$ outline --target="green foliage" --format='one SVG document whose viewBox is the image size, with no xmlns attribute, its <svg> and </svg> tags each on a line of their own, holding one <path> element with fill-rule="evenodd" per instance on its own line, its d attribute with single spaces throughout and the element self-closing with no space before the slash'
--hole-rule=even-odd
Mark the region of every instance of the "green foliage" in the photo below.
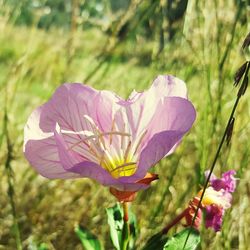
<svg viewBox="0 0 250 250">
<path fill-rule="evenodd" d="M 102 250 L 101 244 L 100 242 L 95 235 L 94 235 L 86 229 L 82 227 L 78 226 L 75 228 L 75 232 L 78 237 L 81 241 L 83 248 L 87 250 Z"/>
<path fill-rule="evenodd" d="M 181 250 L 179 249 L 188 250 L 196 250 L 200 243 L 200 235 L 198 231 L 192 228 L 187 228 L 174 235 L 173 237 L 169 238 L 165 244 L 163 249 L 166 250 Z M 186 240 L 188 236 L 188 240 L 186 243 Z M 185 248 L 184 247 L 185 244 Z"/>
<path fill-rule="evenodd" d="M 198 231 L 192 228 L 186 228 L 172 237 L 168 237 L 164 234 L 161 233 L 161 232 L 154 235 L 150 238 L 142 249 L 143 250 L 193 250 L 197 249 L 200 243 L 200 235 Z M 187 238 L 188 236 L 188 240 L 185 246 L 185 248 L 183 248 Z"/>
<path fill-rule="evenodd" d="M 122 210 L 119 205 L 120 204 L 116 204 L 114 207 L 108 208 L 106 210 L 108 218 L 108 222 L 110 229 L 110 235 L 112 242 L 114 246 L 117 250 L 120 250 L 120 247 L 122 239 L 123 221 L 123 214 Z"/>
<path fill-rule="evenodd" d="M 154 235 L 147 241 L 145 245 L 142 249 L 143 250 L 162 250 L 164 246 L 168 239 L 168 238 L 164 233 L 163 235 L 160 231 L 160 233 L 158 233 Z"/>
<path fill-rule="evenodd" d="M 119 203 L 118 202 L 115 206 L 106 209 L 108 219 L 108 223 L 110 228 L 110 236 L 114 247 L 118 250 L 123 250 L 124 240 L 128 241 L 128 249 L 133 249 L 134 247 L 135 241 L 137 234 L 137 229 L 136 218 L 134 214 L 130 211 L 129 212 L 129 224 L 127 228 L 127 226 L 124 222 L 123 217 L 123 211 Z"/>
</svg>

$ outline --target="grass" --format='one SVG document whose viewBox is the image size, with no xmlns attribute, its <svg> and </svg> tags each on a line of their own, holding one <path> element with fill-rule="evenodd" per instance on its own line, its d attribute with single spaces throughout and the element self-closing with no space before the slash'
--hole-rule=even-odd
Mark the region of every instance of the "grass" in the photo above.
<svg viewBox="0 0 250 250">
<path fill-rule="evenodd" d="M 108 235 L 108 227 L 104 209 L 115 204 L 115 199 L 111 197 L 108 190 L 88 179 L 74 180 L 48 180 L 41 177 L 29 166 L 22 153 L 23 127 L 31 111 L 49 98 L 57 86 L 64 82 L 81 82 L 88 77 L 86 83 L 98 89 L 108 89 L 114 91 L 125 98 L 133 89 L 142 90 L 149 87 L 152 80 L 159 74 L 173 74 L 186 81 L 189 91 L 189 96 L 197 110 L 198 116 L 194 126 L 175 153 L 158 164 L 155 168 L 161 179 L 149 189 L 139 194 L 131 209 L 137 214 L 140 227 L 139 244 L 166 225 L 171 219 L 182 210 L 204 182 L 203 173 L 210 166 L 236 96 L 236 91 L 233 86 L 233 74 L 246 58 L 238 51 L 248 30 L 242 21 L 243 9 L 239 16 L 232 3 L 224 7 L 205 2 L 188 8 L 193 18 L 186 16 L 183 36 L 180 31 L 175 40 L 165 46 L 164 51 L 157 57 L 153 56 L 157 42 L 140 38 L 121 42 L 102 63 L 95 74 L 90 74 L 102 59 L 98 57 L 107 38 L 99 29 L 76 30 L 73 37 L 73 45 L 69 44 L 70 33 L 64 30 L 54 29 L 46 32 L 35 27 L 17 27 L 0 20 L 0 32 L 5 35 L 0 37 L 0 122 L 0 191 L 0 249 L 16 249 L 17 228 L 13 223 L 13 213 L 18 223 L 21 242 L 24 249 L 35 249 L 43 241 L 52 249 L 81 249 L 80 243 L 74 232 L 74 225 L 78 223 L 86 226 L 100 238 L 107 249 L 112 249 Z M 232 142 L 228 147 L 224 146 L 214 172 L 218 174 L 232 168 L 236 169 L 239 180 L 232 207 L 226 214 L 222 231 L 215 235 L 211 230 L 203 230 L 202 244 L 201 249 L 248 249 L 248 241 L 250 217 L 249 184 L 250 172 L 249 167 L 250 137 L 249 99 L 250 95 L 248 89 L 238 108 Z M 6 137 L 6 127 L 8 128 L 9 140 L 12 150 L 12 157 L 8 159 L 9 152 Z M 8 120 L 4 125 L 4 109 L 6 105 Z M 14 202 L 15 214 L 11 203 L 11 198 Z M 10 186 L 15 190 L 10 196 Z M 175 232 L 179 228 L 175 228 L 170 231 Z M 73 49 L 73 55 L 68 52 Z"/>
</svg>

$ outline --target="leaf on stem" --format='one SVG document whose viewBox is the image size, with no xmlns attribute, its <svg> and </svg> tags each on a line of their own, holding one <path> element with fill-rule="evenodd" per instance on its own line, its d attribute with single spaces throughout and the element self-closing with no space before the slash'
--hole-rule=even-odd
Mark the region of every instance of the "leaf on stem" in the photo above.
<svg viewBox="0 0 250 250">
<path fill-rule="evenodd" d="M 119 204 L 116 204 L 114 207 L 108 208 L 106 210 L 108 218 L 108 222 L 110 229 L 110 236 L 114 247 L 118 250 L 120 250 L 120 248 L 122 237 L 123 223 L 124 225 L 123 218 L 123 212 Z"/>
<path fill-rule="evenodd" d="M 155 249 L 155 250 L 159 249 L 163 249 L 164 246 L 168 239 L 168 237 L 164 234 L 161 232 L 159 233 L 158 233 L 154 235 L 147 241 L 145 246 L 141 249 L 144 250 L 150 250 Z"/>
<path fill-rule="evenodd" d="M 124 244 L 122 242 L 123 238 L 124 228 L 123 211 L 119 203 L 118 202 L 115 206 L 106 209 L 108 219 L 108 223 L 110 228 L 110 235 L 113 246 L 118 250 L 122 250 L 121 246 Z M 134 214 L 130 211 L 129 212 L 129 230 L 130 232 L 128 245 L 129 249 L 133 249 L 135 241 L 137 234 L 137 227 L 136 218 Z"/>
<path fill-rule="evenodd" d="M 192 228 L 187 228 L 174 235 L 173 237 L 169 238 L 164 246 L 163 250 L 178 250 L 183 249 L 183 247 L 187 238 L 187 237 L 189 233 L 189 236 L 188 241 L 187 241 L 185 246 L 185 250 L 193 250 L 197 249 L 197 248 L 200 243 L 200 235 L 198 231 L 196 229 Z"/>
</svg>

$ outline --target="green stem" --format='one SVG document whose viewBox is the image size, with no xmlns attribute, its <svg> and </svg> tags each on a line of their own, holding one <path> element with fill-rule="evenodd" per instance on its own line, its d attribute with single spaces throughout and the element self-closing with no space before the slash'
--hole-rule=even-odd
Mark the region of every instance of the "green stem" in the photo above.
<svg viewBox="0 0 250 250">
<path fill-rule="evenodd" d="M 123 217 L 124 224 L 123 227 L 121 247 L 122 250 L 126 250 L 128 249 L 128 245 L 130 236 L 129 217 L 128 204 L 127 202 L 124 202 L 122 203 L 124 216 Z"/>
</svg>

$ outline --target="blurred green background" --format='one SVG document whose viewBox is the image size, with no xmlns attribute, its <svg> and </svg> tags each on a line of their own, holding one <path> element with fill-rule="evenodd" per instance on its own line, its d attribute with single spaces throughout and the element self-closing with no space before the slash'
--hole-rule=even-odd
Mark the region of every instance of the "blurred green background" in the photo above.
<svg viewBox="0 0 250 250">
<path fill-rule="evenodd" d="M 245 37 L 250 29 L 250 8 L 249 1 L 237 0 L 102 0 L 73 0 L 69 1 L 55 0 L 0 0 L 0 188 L 0 249 L 8 250 L 17 248 L 17 244 L 22 245 L 23 249 L 42 249 L 40 244 L 45 243 L 48 249 L 82 249 L 80 242 L 74 232 L 75 225 L 79 224 L 89 229 L 99 237 L 106 249 L 112 249 L 109 237 L 105 208 L 112 206 L 116 202 L 107 189 L 87 179 L 71 180 L 48 180 L 40 176 L 32 169 L 24 158 L 22 150 L 24 125 L 30 113 L 38 106 L 47 101 L 57 87 L 64 82 L 83 82 L 98 89 L 106 89 L 114 91 L 125 98 L 133 89 L 140 90 L 147 89 L 158 74 L 172 74 L 184 80 L 187 84 L 190 99 L 196 108 L 198 117 L 193 127 L 174 154 L 160 162 L 154 169 L 160 176 L 160 180 L 154 183 L 150 189 L 140 192 L 131 208 L 137 214 L 140 232 L 137 244 L 138 249 L 153 234 L 157 232 L 187 206 L 189 200 L 197 193 L 204 181 L 203 172 L 210 167 L 238 91 L 233 86 L 233 78 L 236 71 L 245 61 L 247 55 L 241 52 L 240 48 Z M 226 213 L 222 231 L 216 234 L 211 230 L 202 229 L 202 240 L 201 249 L 249 249 L 250 221 L 250 172 L 249 165 L 250 143 L 250 110 L 249 101 L 250 93 L 248 89 L 240 104 L 235 117 L 236 121 L 231 143 L 223 148 L 215 169 L 217 175 L 229 169 L 236 169 L 239 180 L 232 207 Z M 180 229 L 181 225 L 171 230 L 171 234 Z"/>
</svg>

